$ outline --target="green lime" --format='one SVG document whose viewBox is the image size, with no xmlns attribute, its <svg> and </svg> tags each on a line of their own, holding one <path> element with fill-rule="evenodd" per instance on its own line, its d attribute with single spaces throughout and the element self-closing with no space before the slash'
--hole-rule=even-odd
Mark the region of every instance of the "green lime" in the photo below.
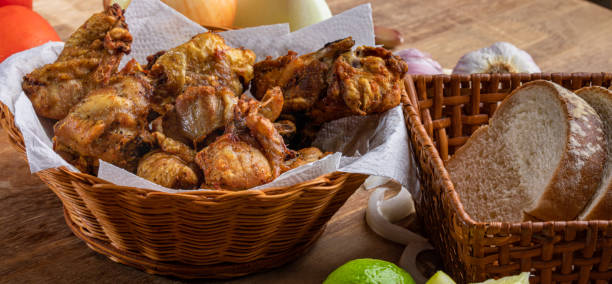
<svg viewBox="0 0 612 284">
<path fill-rule="evenodd" d="M 442 271 L 438 271 L 425 283 L 428 284 L 456 284 L 454 280 L 448 275 Z"/>
<path fill-rule="evenodd" d="M 350 261 L 339 267 L 331 273 L 323 283 L 324 284 L 383 284 L 392 283 L 399 284 L 413 284 L 415 283 L 410 274 L 394 264 L 386 261 L 374 259 L 365 258 L 363 259 L 357 259 Z"/>
</svg>

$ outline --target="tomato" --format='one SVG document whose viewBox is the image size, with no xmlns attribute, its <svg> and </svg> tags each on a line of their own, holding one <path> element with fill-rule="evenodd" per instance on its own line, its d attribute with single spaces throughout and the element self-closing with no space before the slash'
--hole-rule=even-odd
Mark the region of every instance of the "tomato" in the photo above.
<svg viewBox="0 0 612 284">
<path fill-rule="evenodd" d="M 18 5 L 30 8 L 31 10 L 32 8 L 32 0 L 0 0 L 0 7 L 10 5 Z"/>
<path fill-rule="evenodd" d="M 60 41 L 59 37 L 51 25 L 37 13 L 23 6 L 11 5 L 0 7 L 0 63 L 9 56 L 15 53 L 41 45 L 49 41 Z"/>
</svg>

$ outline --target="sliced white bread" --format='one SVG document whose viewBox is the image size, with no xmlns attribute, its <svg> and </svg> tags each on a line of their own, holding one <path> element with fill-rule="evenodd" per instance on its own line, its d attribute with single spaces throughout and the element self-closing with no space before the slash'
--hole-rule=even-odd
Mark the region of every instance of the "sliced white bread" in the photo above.
<svg viewBox="0 0 612 284">
<path fill-rule="evenodd" d="M 449 160 L 446 167 L 467 213 L 476 221 L 520 222 L 531 216 L 541 220 L 575 220 L 589 202 L 601 180 L 606 153 L 606 144 L 601 121 L 595 111 L 583 100 L 563 87 L 548 81 L 539 80 L 525 84 L 514 91 L 507 97 L 490 120 L 489 126 L 480 127 L 463 146 Z"/>
<path fill-rule="evenodd" d="M 607 141 L 607 160 L 604 167 L 603 177 L 600 186 L 585 210 L 579 216 L 580 220 L 612 220 L 612 91 L 601 87 L 585 87 L 574 92 L 591 105 L 598 113 L 602 121 L 605 134 Z"/>
</svg>

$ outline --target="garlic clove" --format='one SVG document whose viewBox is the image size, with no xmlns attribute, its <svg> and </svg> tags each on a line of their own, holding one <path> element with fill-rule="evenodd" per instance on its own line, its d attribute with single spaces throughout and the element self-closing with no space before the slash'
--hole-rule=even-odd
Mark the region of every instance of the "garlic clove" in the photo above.
<svg viewBox="0 0 612 284">
<path fill-rule="evenodd" d="M 504 42 L 497 42 L 489 47 L 467 53 L 458 62 L 453 70 L 453 74 L 493 73 L 538 73 L 542 71 L 536 64 L 531 56 L 525 51 L 518 48 L 510 43 Z"/>
<path fill-rule="evenodd" d="M 419 50 L 414 48 L 409 48 L 395 52 L 395 55 L 400 56 L 408 65 L 408 74 L 443 74 L 444 70 L 438 62 L 432 59 L 430 55 Z"/>
<path fill-rule="evenodd" d="M 383 47 L 388 49 L 392 49 L 400 45 L 405 41 L 402 35 L 398 30 L 386 27 L 380 26 L 374 26 L 375 40 L 376 45 L 383 45 Z"/>
</svg>

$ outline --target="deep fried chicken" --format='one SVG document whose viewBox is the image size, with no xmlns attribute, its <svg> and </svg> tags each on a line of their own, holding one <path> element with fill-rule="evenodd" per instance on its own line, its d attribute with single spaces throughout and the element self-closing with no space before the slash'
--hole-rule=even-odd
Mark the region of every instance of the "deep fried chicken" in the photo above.
<svg viewBox="0 0 612 284">
<path fill-rule="evenodd" d="M 175 109 L 176 120 L 180 126 L 180 131 L 182 135 L 192 141 L 194 145 L 206 138 L 212 132 L 223 127 L 232 120 L 234 112 L 234 108 L 238 99 L 230 89 L 224 88 L 216 89 L 209 86 L 202 86 L 200 87 L 187 87 L 184 93 L 183 93 L 176 98 Z"/>
<path fill-rule="evenodd" d="M 398 105 L 407 95 L 402 79 L 408 70 L 407 63 L 384 48 L 362 46 L 353 51 L 344 53 L 334 61 L 331 72 L 328 76 L 328 87 L 326 95 L 317 102 L 308 115 L 317 123 L 325 122 L 352 115 L 364 115 L 383 112 Z"/>
<path fill-rule="evenodd" d="M 185 91 L 187 87 L 196 86 L 227 87 L 237 96 L 241 95 L 253 76 L 253 66 L 255 59 L 255 55 L 252 51 L 242 48 L 232 48 L 226 45 L 224 39 L 216 33 L 208 32 L 194 36 L 191 40 L 165 52 L 149 57 L 155 62 L 149 62 L 150 70 L 150 75 L 154 82 L 155 91 L 152 103 L 154 110 L 160 114 L 166 113 L 174 103 L 176 97 Z"/>
<path fill-rule="evenodd" d="M 55 62 L 37 69 L 24 77 L 22 88 L 31 101 L 37 114 L 44 117 L 55 119 L 61 119 L 65 117 L 71 108 L 75 105 L 90 91 L 104 86 L 109 83 L 112 74 L 116 72 L 120 61 L 123 55 L 129 53 L 132 39 L 124 19 L 122 9 L 115 3 L 104 12 L 94 14 L 78 29 L 74 32 L 66 42 L 63 50 Z"/>
<path fill-rule="evenodd" d="M 155 132 L 152 134 L 159 149 L 151 152 L 146 155 L 140 160 L 137 171 L 137 175 L 156 183 L 169 188 L 184 189 L 189 189 L 197 187 L 200 183 L 201 177 L 200 170 L 194 162 L 196 152 L 188 146 L 180 142 L 167 137 L 163 134 L 159 132 Z"/>
<path fill-rule="evenodd" d="M 297 151 L 295 157 L 286 161 L 285 160 L 286 170 L 293 169 L 306 164 L 319 160 L 329 154 L 332 154 L 329 152 L 323 153 L 321 150 L 315 147 L 307 147 L 309 148 L 304 148 Z"/>
<path fill-rule="evenodd" d="M 278 176 L 285 169 L 284 160 L 293 153 L 285 145 L 283 140 L 270 120 L 258 113 L 261 107 L 260 102 L 244 97 L 236 105 L 233 121 L 227 126 L 224 134 L 196 155 L 196 163 L 203 169 L 206 182 L 210 186 L 237 190 L 249 188 L 269 182 Z"/>
<path fill-rule="evenodd" d="M 63 157 L 82 171 L 90 173 L 95 172 L 98 158 L 128 170 L 134 172 L 141 157 L 150 150 L 152 139 L 150 134 L 146 129 L 147 125 L 148 105 L 147 97 L 151 95 L 153 89 L 142 74 L 125 74 L 113 77 L 107 87 L 91 91 L 88 96 L 75 106 L 68 115 L 54 126 L 54 149 Z"/>
<path fill-rule="evenodd" d="M 351 37 L 326 44 L 323 48 L 315 52 L 297 57 L 297 53 L 290 51 L 287 55 L 274 59 L 270 57 L 254 65 L 254 77 L 251 86 L 251 92 L 256 98 L 261 100 L 268 89 L 278 86 L 280 86 L 284 95 L 284 101 L 283 112 L 304 112 L 309 110 L 322 95 L 325 95 L 327 84 L 326 76 L 334 60 L 341 54 L 350 50 L 354 43 Z"/>
<path fill-rule="evenodd" d="M 143 157 L 138 165 L 137 174 L 142 177 L 153 182 L 168 188 L 185 189 L 189 189 L 197 187 L 199 184 L 199 179 L 197 173 L 198 169 L 192 167 L 178 156 L 161 151 L 152 151 Z"/>
</svg>

